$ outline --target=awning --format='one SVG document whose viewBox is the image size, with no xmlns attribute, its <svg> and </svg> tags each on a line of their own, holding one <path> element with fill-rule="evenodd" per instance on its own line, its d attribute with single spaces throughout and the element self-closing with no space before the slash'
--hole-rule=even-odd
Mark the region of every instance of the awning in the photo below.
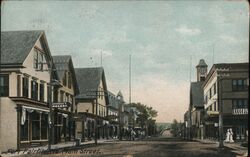
<svg viewBox="0 0 250 157">
<path fill-rule="evenodd" d="M 44 113 L 48 114 L 49 110 L 37 108 L 35 107 L 22 106 L 22 114 L 21 121 L 21 125 L 24 125 L 26 118 L 26 111 L 30 113 L 34 112 L 35 111 L 39 113 L 46 112 Z"/>
<path fill-rule="evenodd" d="M 28 110 L 26 111 L 30 110 L 34 110 L 44 112 L 49 112 L 49 110 L 48 109 L 44 109 L 33 107 L 23 106 L 21 107 Z"/>
</svg>

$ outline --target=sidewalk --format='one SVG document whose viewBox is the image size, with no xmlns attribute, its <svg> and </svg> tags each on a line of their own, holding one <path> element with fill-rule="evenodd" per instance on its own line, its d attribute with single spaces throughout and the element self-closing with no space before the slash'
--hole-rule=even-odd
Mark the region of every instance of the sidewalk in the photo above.
<svg viewBox="0 0 250 157">
<path fill-rule="evenodd" d="M 28 148 L 28 149 L 12 152 L 7 152 L 0 154 L 0 157 L 6 157 L 13 156 L 11 157 L 19 156 L 25 154 L 33 154 L 48 150 L 48 145 L 44 145 L 46 146 L 32 147 Z M 76 146 L 76 142 L 74 141 L 70 141 L 68 142 L 64 142 L 52 145 L 51 146 L 51 151 L 54 151 L 60 149 L 69 148 L 80 147 L 78 146 Z M 86 146 L 95 143 L 95 140 L 93 140 L 89 141 L 81 142 L 80 146 Z M 96 142 L 98 143 L 102 143 L 111 141 L 115 141 L 119 139 L 100 139 Z"/>
<path fill-rule="evenodd" d="M 233 150 L 231 151 L 239 155 L 239 157 L 244 156 L 248 156 L 248 147 L 243 147 L 242 144 L 244 142 L 225 143 L 224 141 L 224 146 Z M 204 140 L 198 139 L 194 139 L 192 140 L 196 141 L 206 144 L 217 144 L 215 145 L 219 146 L 219 142 L 217 140 L 203 139 Z"/>
</svg>

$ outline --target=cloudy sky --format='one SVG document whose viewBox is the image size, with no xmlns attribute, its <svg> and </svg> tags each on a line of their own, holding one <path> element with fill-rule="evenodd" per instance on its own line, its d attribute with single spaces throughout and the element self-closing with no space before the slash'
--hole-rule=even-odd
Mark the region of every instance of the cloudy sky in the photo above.
<svg viewBox="0 0 250 157">
<path fill-rule="evenodd" d="M 105 71 L 108 89 L 115 94 L 121 89 L 126 101 L 128 101 L 129 85 L 129 55 L 132 54 L 132 102 L 140 102 L 149 105 L 158 110 L 157 122 L 171 122 L 174 118 L 183 122 L 183 114 L 187 110 L 189 102 L 190 66 L 191 64 L 191 80 L 196 81 L 196 71 L 195 67 L 201 58 L 205 59 L 209 69 L 213 63 L 244 62 L 248 62 L 249 24 L 248 4 L 247 1 L 239 1 L 229 0 L 227 1 L 109 1 L 4 1 L 1 7 L 1 27 L 2 31 L 13 30 L 45 30 L 50 49 L 53 55 L 61 55 L 68 54 L 72 55 L 73 61 L 75 67 L 92 67 L 101 65 L 101 51 L 103 55 L 102 65 Z"/>
</svg>

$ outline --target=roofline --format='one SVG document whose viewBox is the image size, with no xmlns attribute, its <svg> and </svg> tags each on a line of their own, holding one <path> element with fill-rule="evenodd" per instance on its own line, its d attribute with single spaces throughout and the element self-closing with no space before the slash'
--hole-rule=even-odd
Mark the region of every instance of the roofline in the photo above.
<svg viewBox="0 0 250 157">
<path fill-rule="evenodd" d="M 233 66 L 242 65 L 246 65 L 246 66 L 250 63 L 246 62 L 241 62 L 243 63 L 221 63 L 213 64 L 213 66 L 211 67 L 207 76 L 205 79 L 205 80 L 202 84 L 202 88 L 204 88 L 204 87 L 213 74 L 216 70 L 215 69 L 219 67 L 228 66 Z"/>
</svg>

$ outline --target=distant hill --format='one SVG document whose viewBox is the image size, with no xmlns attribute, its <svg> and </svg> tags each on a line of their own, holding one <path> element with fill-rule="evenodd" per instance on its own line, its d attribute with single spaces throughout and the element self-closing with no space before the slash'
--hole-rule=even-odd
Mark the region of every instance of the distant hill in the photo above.
<svg viewBox="0 0 250 157">
<path fill-rule="evenodd" d="M 166 129 L 171 127 L 171 123 L 156 123 L 157 128 L 166 128 Z"/>
</svg>

